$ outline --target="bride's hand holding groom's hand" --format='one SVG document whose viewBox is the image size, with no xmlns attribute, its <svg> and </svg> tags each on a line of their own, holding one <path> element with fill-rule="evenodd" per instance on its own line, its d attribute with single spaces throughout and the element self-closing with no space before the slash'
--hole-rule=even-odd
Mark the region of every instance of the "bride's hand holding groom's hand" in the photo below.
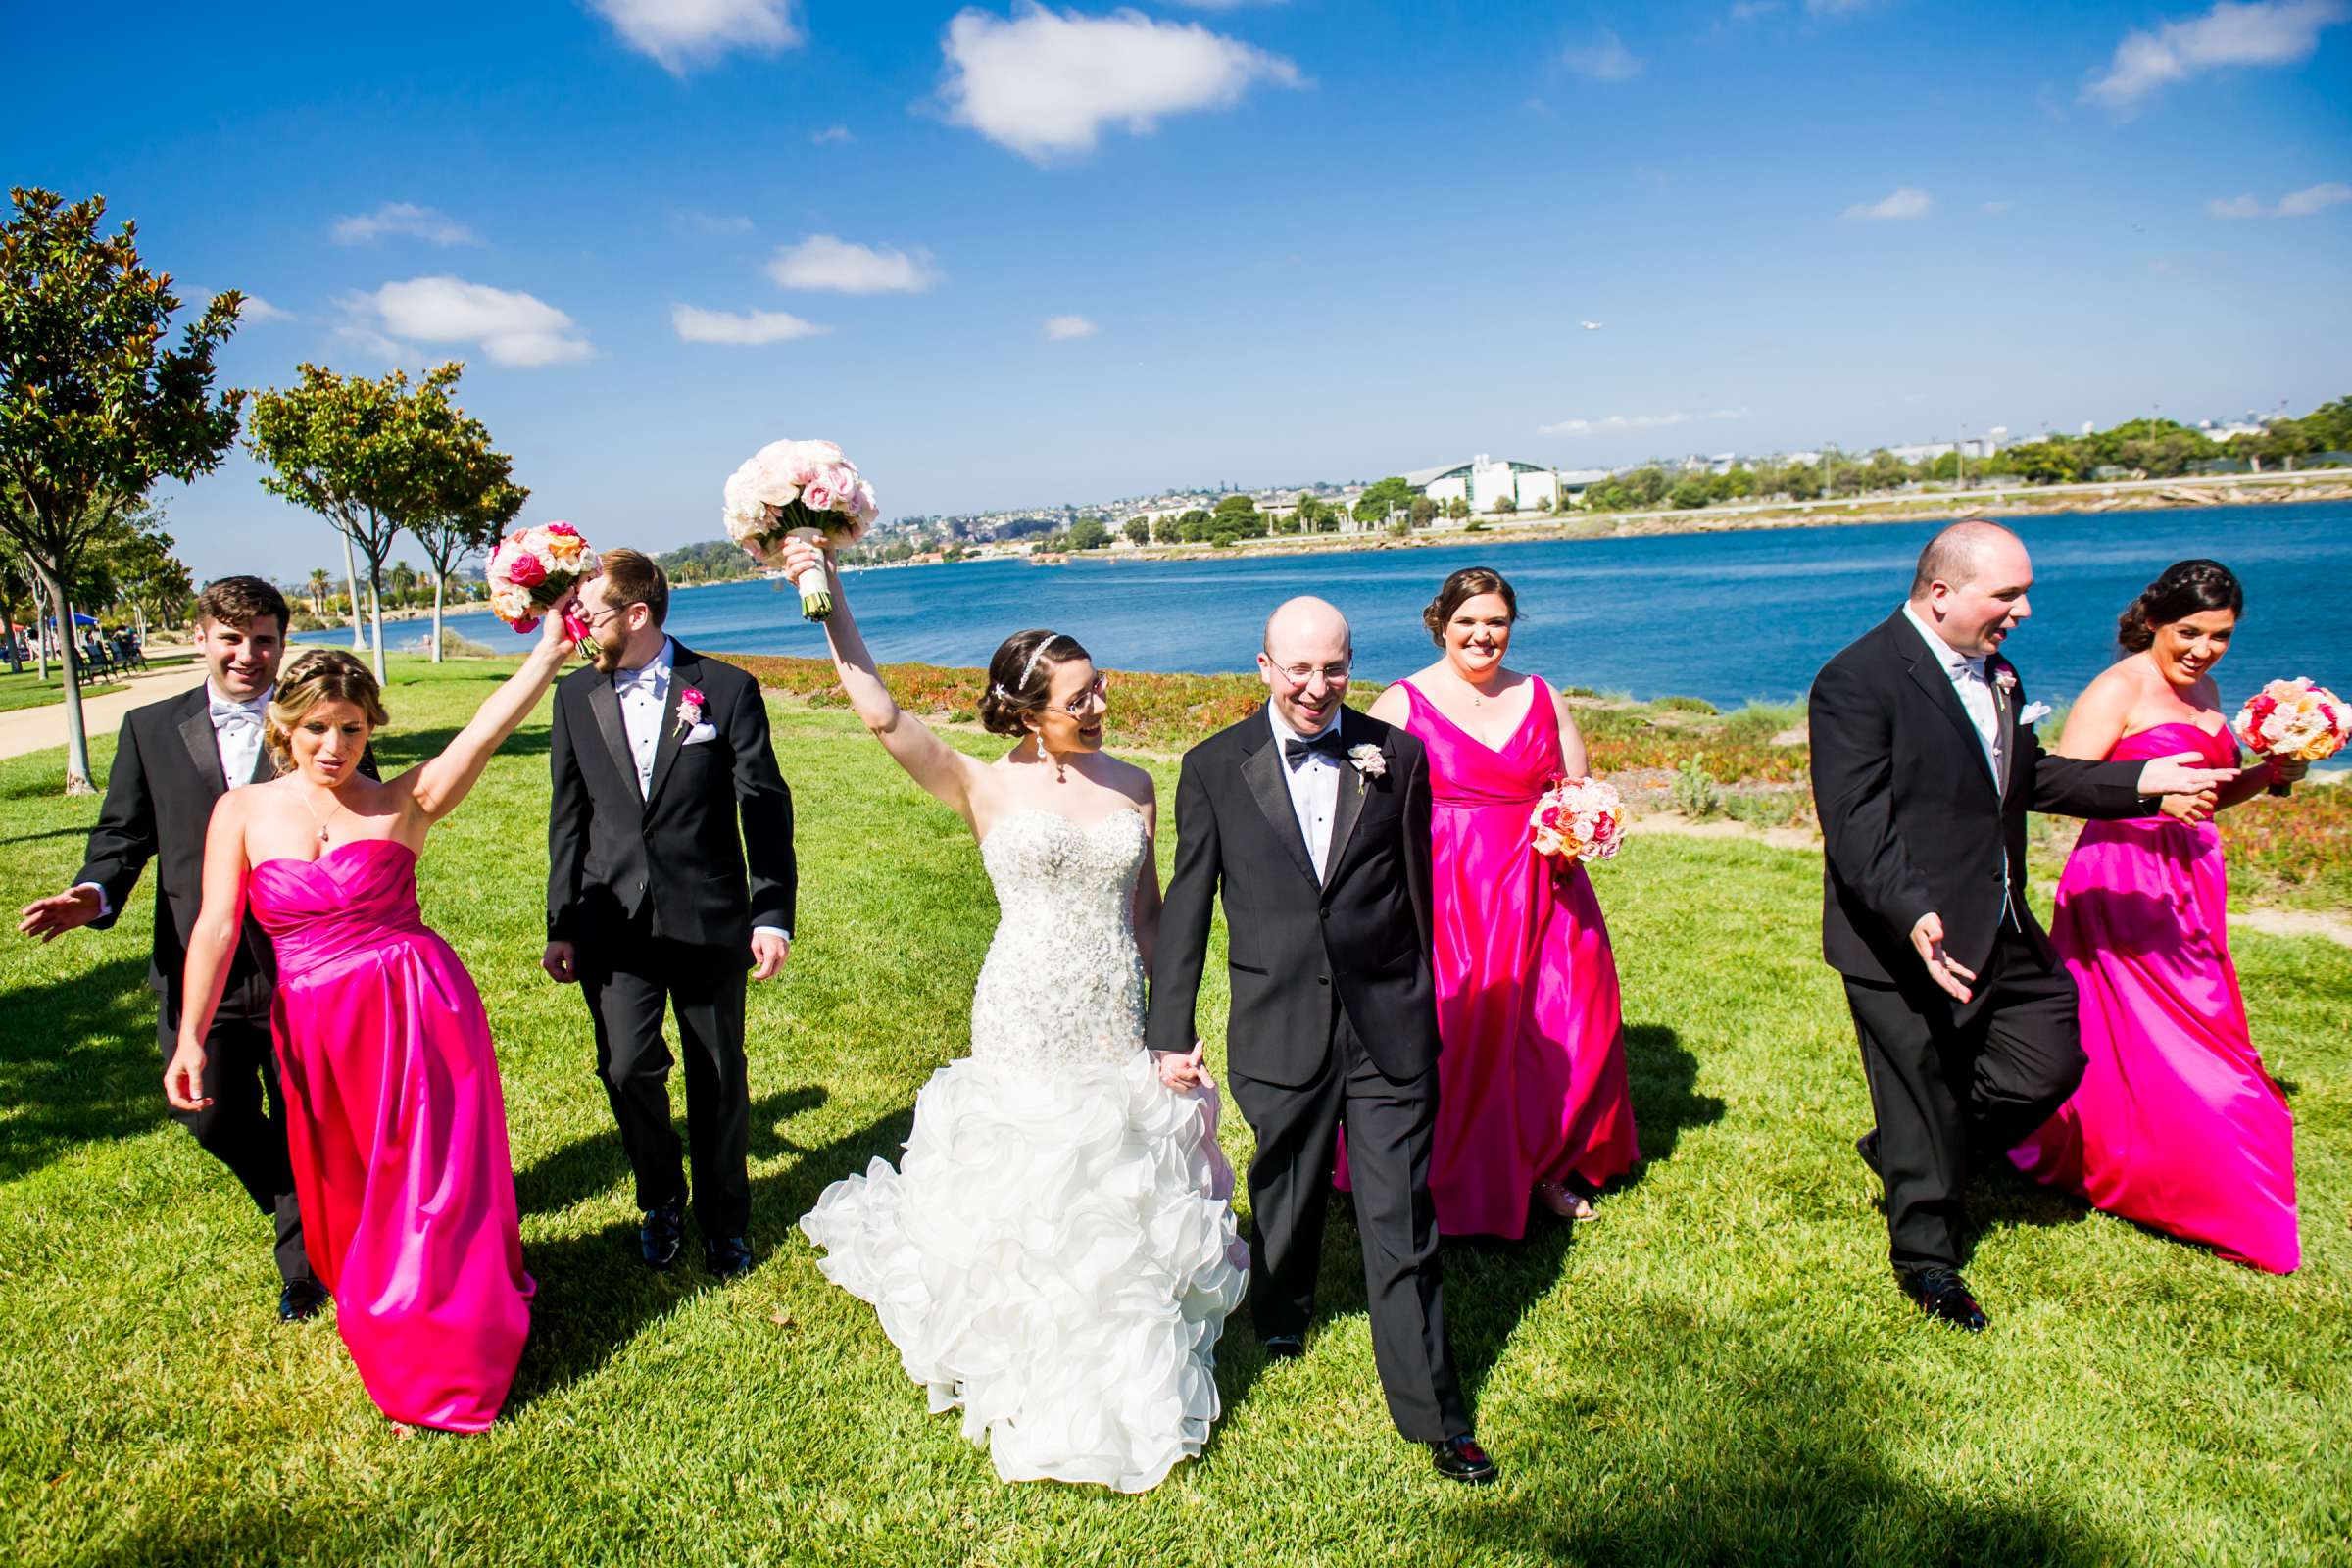
<svg viewBox="0 0 2352 1568">
<path fill-rule="evenodd" d="M 1208 1081 L 1203 1066 L 1204 1045 L 1198 1041 L 1190 1053 L 1158 1052 L 1153 1054 L 1153 1060 L 1159 1079 L 1165 1087 L 1180 1092 L 1191 1090 Z"/>
</svg>

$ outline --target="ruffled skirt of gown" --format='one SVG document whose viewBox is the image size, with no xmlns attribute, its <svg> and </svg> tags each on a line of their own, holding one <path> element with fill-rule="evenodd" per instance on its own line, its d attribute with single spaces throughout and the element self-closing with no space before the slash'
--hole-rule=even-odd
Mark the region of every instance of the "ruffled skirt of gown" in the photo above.
<svg viewBox="0 0 2352 1568">
<path fill-rule="evenodd" d="M 1202 1446 L 1221 1406 L 1213 1372 L 1213 1348 L 1247 1282 L 1247 1256 L 1228 1202 L 1234 1176 L 1217 1144 L 1215 1091 L 1169 1092 L 1140 1049 L 1127 1062 L 1041 1070 L 963 1058 L 938 1070 L 919 1094 L 906 1156 L 897 1170 L 882 1159 L 827 1188 L 800 1227 L 828 1253 L 819 1266 L 829 1279 L 874 1306 L 909 1376 L 927 1386 L 933 1413 L 960 1406 L 965 1437 L 988 1446 L 1000 1478 L 1095 1483 L 1122 1492 L 1148 1491 Z"/>
</svg>

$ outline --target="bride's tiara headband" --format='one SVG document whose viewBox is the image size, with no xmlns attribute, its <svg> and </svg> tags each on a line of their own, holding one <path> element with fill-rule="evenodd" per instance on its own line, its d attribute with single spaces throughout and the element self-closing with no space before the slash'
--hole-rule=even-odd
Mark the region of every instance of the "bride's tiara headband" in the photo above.
<svg viewBox="0 0 2352 1568">
<path fill-rule="evenodd" d="M 1025 689 L 1041 661 L 1052 646 L 1064 639 L 1058 632 L 1052 632 L 1039 643 L 1023 665 L 1021 673 L 1015 684 L 1015 692 Z M 996 696 L 1004 701 L 1014 701 L 1014 692 L 1007 692 L 1001 685 L 992 688 Z"/>
</svg>

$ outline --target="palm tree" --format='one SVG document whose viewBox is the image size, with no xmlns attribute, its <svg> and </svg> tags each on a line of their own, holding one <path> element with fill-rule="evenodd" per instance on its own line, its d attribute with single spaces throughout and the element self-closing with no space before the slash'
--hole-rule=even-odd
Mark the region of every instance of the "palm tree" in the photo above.
<svg viewBox="0 0 2352 1568">
<path fill-rule="evenodd" d="M 311 572 L 307 585 L 315 618 L 323 621 L 326 615 L 325 603 L 332 581 L 331 576 L 324 567 L 317 567 Z"/>
</svg>

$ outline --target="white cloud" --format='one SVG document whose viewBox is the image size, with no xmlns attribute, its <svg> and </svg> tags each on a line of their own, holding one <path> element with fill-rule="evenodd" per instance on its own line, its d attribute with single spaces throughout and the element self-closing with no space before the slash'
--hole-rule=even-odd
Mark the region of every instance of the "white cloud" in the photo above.
<svg viewBox="0 0 2352 1568">
<path fill-rule="evenodd" d="M 1913 220 L 1925 217 L 1932 210 L 1932 199 L 1928 193 L 1915 187 L 1904 186 L 1898 188 L 1878 202 L 1857 204 L 1847 209 L 1843 215 L 1846 219 L 1877 220 Z"/>
<path fill-rule="evenodd" d="M 836 124 L 818 130 L 810 135 L 810 144 L 819 145 L 854 142 L 855 136 L 846 125 Z"/>
<path fill-rule="evenodd" d="M 1099 330 L 1098 324 L 1081 315 L 1055 315 L 1044 322 L 1044 335 L 1048 341 L 1058 342 L 1095 336 Z"/>
<path fill-rule="evenodd" d="M 241 326 L 253 326 L 291 318 L 292 313 L 286 311 L 258 295 L 247 293 L 242 296 L 237 313 L 237 320 Z"/>
<path fill-rule="evenodd" d="M 1691 423 L 1740 419 L 1748 416 L 1748 409 L 1711 411 L 1694 414 L 1681 411 L 1658 415 L 1612 415 L 1598 419 L 1575 418 L 1537 427 L 1537 434 L 1546 436 L 1582 436 L 1604 435 L 1666 428 Z"/>
<path fill-rule="evenodd" d="M 593 349 L 570 317 L 531 295 L 469 282 L 451 276 L 429 276 L 387 284 L 353 301 L 358 318 L 347 331 L 377 352 L 402 361 L 415 357 L 413 344 L 477 344 L 493 363 L 513 367 L 536 367 L 588 359 Z"/>
<path fill-rule="evenodd" d="M 1625 81 L 1637 76 L 1643 68 L 1643 62 L 1627 49 L 1614 29 L 1603 27 L 1597 42 L 1586 47 L 1571 47 L 1563 52 L 1563 63 L 1579 74 L 1600 81 Z"/>
<path fill-rule="evenodd" d="M 861 294 L 925 292 L 940 279 L 927 251 L 905 252 L 889 246 L 875 247 L 845 241 L 829 234 L 817 234 L 796 245 L 781 247 L 766 269 L 775 282 L 788 288 Z"/>
<path fill-rule="evenodd" d="M 2217 199 L 2207 202 L 2207 210 L 2213 216 L 2226 219 L 2278 218 L 2308 217 L 2352 199 L 2352 186 L 2339 182 L 2328 182 L 2286 194 L 2274 206 L 2266 206 L 2250 192 L 2227 200 Z"/>
<path fill-rule="evenodd" d="M 2013 201 L 2005 199 L 1984 201 L 1982 205 L 1982 209 L 1986 215 L 1998 216 L 2008 213 L 2014 205 Z"/>
<path fill-rule="evenodd" d="M 1085 153 L 1095 146 L 1105 124 L 1148 135 L 1164 116 L 1198 110 L 1231 108 L 1258 81 L 1296 88 L 1304 80 L 1293 63 L 1194 24 L 1158 22 L 1127 9 L 1102 17 L 1056 12 L 1027 0 L 1017 0 L 1009 19 L 969 7 L 953 18 L 942 45 L 947 67 L 940 94 L 949 119 L 1037 162 Z"/>
<path fill-rule="evenodd" d="M 433 209 L 403 202 L 387 202 L 369 214 L 337 218 L 329 231 L 334 243 L 346 245 L 368 244 L 391 234 L 421 239 L 438 246 L 481 243 L 466 225 Z"/>
<path fill-rule="evenodd" d="M 742 313 L 719 312 L 682 304 L 673 306 L 671 315 L 674 331 L 681 340 L 694 343 L 756 346 L 824 334 L 829 328 L 786 313 L 759 310 Z"/>
<path fill-rule="evenodd" d="M 2187 21 L 2164 24 L 2152 31 L 2135 29 L 2126 34 L 2105 71 L 2085 87 L 2082 97 L 2119 111 L 2129 110 L 2159 89 L 2214 69 L 2235 66 L 2278 66 L 2299 63 L 2316 51 L 2319 32 L 2352 15 L 2346 0 L 2221 0 L 2209 12 Z"/>
<path fill-rule="evenodd" d="M 592 7 L 609 21 L 628 46 L 648 56 L 674 74 L 682 74 L 690 66 L 710 63 L 735 47 L 770 54 L 802 44 L 805 37 L 796 20 L 794 0 L 588 0 Z"/>
</svg>

